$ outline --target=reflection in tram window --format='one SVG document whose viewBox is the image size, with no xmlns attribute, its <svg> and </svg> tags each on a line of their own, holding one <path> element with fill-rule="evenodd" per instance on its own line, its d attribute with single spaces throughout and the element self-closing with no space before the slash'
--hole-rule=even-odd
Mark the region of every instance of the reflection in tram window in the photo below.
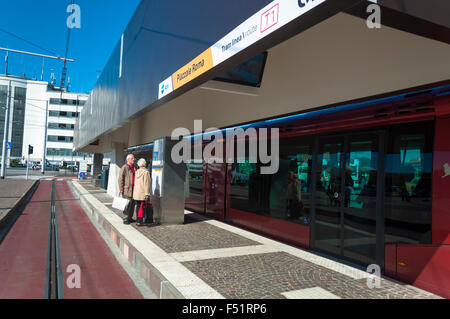
<svg viewBox="0 0 450 319">
<path fill-rule="evenodd" d="M 186 164 L 187 168 L 186 176 L 185 189 L 185 198 L 188 201 L 202 202 L 203 198 L 202 188 L 203 188 L 203 160 L 192 160 Z"/>
<path fill-rule="evenodd" d="M 311 153 L 312 149 L 310 141 L 300 137 L 297 137 L 280 140 L 280 156 L 279 169 L 277 173 L 269 175 L 264 175 L 260 173 L 261 164 L 257 163 L 250 163 L 247 157 L 244 163 L 234 163 L 232 167 L 231 186 L 231 208 L 234 209 L 291 221 L 300 224 L 309 224 L 310 194 L 311 163 L 312 159 Z"/>
<path fill-rule="evenodd" d="M 377 190 L 378 160 L 379 156 L 378 149 L 379 145 L 377 136 L 373 134 L 362 135 L 351 135 L 346 158 L 345 175 L 345 186 L 343 198 L 344 216 L 344 240 L 343 247 L 344 256 L 369 264 L 376 262 L 376 227 L 377 205 Z"/>
<path fill-rule="evenodd" d="M 316 184 L 315 202 L 316 208 L 316 219 L 315 223 L 316 229 L 315 248 L 326 250 L 335 254 L 340 254 L 341 248 L 341 238 L 340 234 L 341 230 L 341 204 L 342 200 L 341 183 L 341 164 L 343 152 L 343 139 L 328 138 L 321 141 L 317 157 Z"/>
<path fill-rule="evenodd" d="M 431 243 L 431 199 L 433 127 L 432 123 L 423 123 L 419 126 L 400 127 L 392 129 L 389 148 L 386 158 L 386 224 L 385 239 L 386 243 L 418 243 L 427 244 Z"/>
</svg>

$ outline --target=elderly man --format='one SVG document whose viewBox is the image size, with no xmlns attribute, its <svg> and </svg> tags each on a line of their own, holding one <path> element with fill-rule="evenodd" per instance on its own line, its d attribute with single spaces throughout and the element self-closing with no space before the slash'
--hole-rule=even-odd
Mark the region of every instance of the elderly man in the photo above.
<svg viewBox="0 0 450 319">
<path fill-rule="evenodd" d="M 126 163 L 121 168 L 118 181 L 119 185 L 120 192 L 124 198 L 131 200 L 125 212 L 124 213 L 128 216 L 123 220 L 124 224 L 129 224 L 134 221 L 132 218 L 133 217 L 135 202 L 133 199 L 133 194 L 135 179 L 135 170 L 134 165 L 135 159 L 133 154 L 129 154 L 126 158 Z"/>
</svg>

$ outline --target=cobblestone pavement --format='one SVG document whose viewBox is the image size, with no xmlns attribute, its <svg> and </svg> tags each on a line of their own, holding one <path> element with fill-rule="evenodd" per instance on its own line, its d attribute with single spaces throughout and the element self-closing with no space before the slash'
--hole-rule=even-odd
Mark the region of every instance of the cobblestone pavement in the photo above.
<svg viewBox="0 0 450 319">
<path fill-rule="evenodd" d="M 200 222 L 186 215 L 185 218 L 186 221 L 184 225 L 161 226 L 155 227 L 140 227 L 133 225 L 138 230 L 168 253 L 181 252 L 193 250 L 228 248 L 255 245 L 261 244 L 237 235 L 236 235 L 211 225 Z"/>
<path fill-rule="evenodd" d="M 291 298 L 311 298 L 392 299 L 441 298 L 428 292 L 385 278 L 381 278 L 380 288 L 367 288 L 367 273 L 327 258 L 322 257 L 308 251 L 283 244 L 215 220 L 211 220 L 199 214 L 185 214 L 185 223 L 181 225 L 144 227 L 132 226 L 138 231 L 163 250 L 175 261 L 184 266 L 189 275 L 194 275 L 225 298 L 259 299 L 268 298 L 274 299 Z M 102 203 L 122 218 L 125 216 L 119 211 L 111 208 L 113 199 L 106 192 L 94 187 L 88 182 L 79 183 Z M 174 277 L 184 275 L 178 272 Z"/>
<path fill-rule="evenodd" d="M 368 289 L 367 279 L 361 279 L 355 280 L 337 272 L 333 271 L 283 252 L 252 255 L 184 262 L 183 265 L 196 274 L 209 285 L 213 287 L 226 298 L 239 298 L 243 299 L 252 298 L 267 298 L 274 299 L 285 298 L 281 293 L 309 288 L 319 287 L 340 298 L 364 298 L 368 299 L 377 298 L 429 298 L 433 296 L 419 293 L 412 289 L 390 281 L 382 279 L 379 288 Z"/>
</svg>

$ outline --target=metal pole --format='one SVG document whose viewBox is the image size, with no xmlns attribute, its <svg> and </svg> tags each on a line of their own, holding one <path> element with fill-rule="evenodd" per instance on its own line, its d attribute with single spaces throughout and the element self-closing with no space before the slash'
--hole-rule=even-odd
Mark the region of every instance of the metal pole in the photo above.
<svg viewBox="0 0 450 319">
<path fill-rule="evenodd" d="M 9 52 L 7 51 L 5 59 L 5 75 L 8 75 L 8 58 Z"/>
<path fill-rule="evenodd" d="M 28 155 L 27 159 L 28 157 L 27 161 L 26 176 L 26 180 L 28 180 L 28 174 L 30 159 L 29 161 L 30 157 L 29 151 L 28 150 Z"/>
<path fill-rule="evenodd" d="M 42 162 L 41 171 L 43 175 L 45 174 L 46 158 L 46 144 L 47 138 L 48 114 L 48 101 L 46 101 L 46 106 L 45 119 L 45 123 L 44 138 Z"/>
<path fill-rule="evenodd" d="M 6 175 L 6 168 L 7 146 L 9 127 L 9 112 L 11 93 L 11 80 L 9 80 L 8 90 L 7 97 L 7 101 L 5 113 L 4 132 L 2 148 L 1 170 L 1 174 L 0 175 L 1 179 L 4 179 Z"/>
<path fill-rule="evenodd" d="M 67 58 L 63 58 L 58 56 L 52 56 L 40 54 L 24 51 L 17 50 L 0 47 L 0 50 L 3 51 L 30 55 L 42 57 L 51 59 L 60 60 L 66 62 L 75 62 L 75 60 Z"/>
</svg>

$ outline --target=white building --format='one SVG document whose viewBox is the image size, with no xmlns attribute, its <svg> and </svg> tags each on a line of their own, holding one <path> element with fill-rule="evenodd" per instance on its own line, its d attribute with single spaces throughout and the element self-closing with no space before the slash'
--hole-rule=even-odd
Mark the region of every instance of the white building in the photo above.
<svg viewBox="0 0 450 319">
<path fill-rule="evenodd" d="M 5 115 L 8 94 L 10 99 L 8 141 L 12 142 L 8 154 L 8 159 L 18 159 L 23 162 L 27 158 L 29 145 L 33 146 L 33 154 L 29 156 L 31 162 L 42 162 L 44 147 L 46 148 L 46 159 L 53 164 L 60 164 L 64 161 L 69 162 L 75 162 L 85 159 L 92 164 L 91 154 L 72 152 L 73 146 L 73 138 L 75 122 L 89 95 L 84 93 L 76 93 L 63 91 L 44 81 L 40 81 L 9 75 L 0 75 L 0 142 L 3 142 Z M 46 112 L 48 105 L 47 136 L 45 130 Z"/>
</svg>

